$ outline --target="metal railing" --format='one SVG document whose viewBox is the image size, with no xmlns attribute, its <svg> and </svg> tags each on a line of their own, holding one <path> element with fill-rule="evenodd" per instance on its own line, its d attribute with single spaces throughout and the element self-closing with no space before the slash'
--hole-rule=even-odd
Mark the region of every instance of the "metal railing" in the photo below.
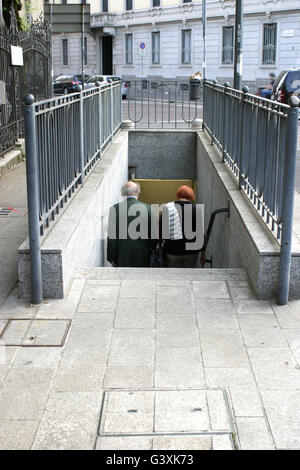
<svg viewBox="0 0 300 470">
<path fill-rule="evenodd" d="M 147 129 L 154 128 L 190 128 L 193 122 L 202 117 L 202 108 L 200 102 L 200 96 L 202 93 L 202 87 L 200 81 L 187 81 L 154 79 L 150 80 L 142 79 L 140 80 L 132 80 L 125 82 L 127 89 L 127 99 L 124 103 L 124 116 L 135 124 L 135 128 Z"/>
<path fill-rule="evenodd" d="M 205 81 L 203 93 L 203 129 L 209 134 L 212 144 L 216 146 L 220 153 L 223 161 L 229 168 L 247 197 L 270 232 L 281 246 L 281 260 L 279 288 L 280 302 L 287 301 L 289 273 L 288 258 L 290 261 L 291 251 L 293 200 L 297 142 L 297 129 L 299 100 L 295 97 L 290 101 L 291 106 L 259 97 L 248 93 L 248 88 L 244 87 L 242 91 L 230 88 L 228 82 L 223 86 L 213 82 Z M 285 282 L 285 294 L 282 293 L 282 287 Z"/>
<path fill-rule="evenodd" d="M 34 279 L 32 283 L 33 289 L 33 303 L 40 303 L 42 296 L 40 265 L 40 236 L 76 191 L 84 181 L 85 177 L 99 159 L 104 149 L 111 143 L 121 127 L 121 82 L 114 82 L 110 84 L 101 86 L 64 96 L 49 99 L 35 103 L 33 95 L 27 95 L 25 101 L 25 133 L 29 231 L 31 260 L 31 269 Z"/>
</svg>

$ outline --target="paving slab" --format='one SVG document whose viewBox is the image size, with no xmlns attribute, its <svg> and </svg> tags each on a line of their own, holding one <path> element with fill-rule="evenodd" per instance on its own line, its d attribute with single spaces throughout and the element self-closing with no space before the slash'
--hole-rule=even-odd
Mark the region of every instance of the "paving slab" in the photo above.
<svg viewBox="0 0 300 470">
<path fill-rule="evenodd" d="M 278 306 L 276 303 L 272 304 L 273 309 L 280 324 L 282 328 L 289 329 L 293 329 L 300 328 L 300 300 L 296 301 L 291 301 L 285 306 Z"/>
<path fill-rule="evenodd" d="M 289 348 L 249 348 L 248 350 L 250 359 L 256 380 L 261 391 L 264 390 L 291 390 L 300 389 L 300 370 Z"/>
<path fill-rule="evenodd" d="M 266 301 L 249 299 L 238 299 L 234 300 L 234 305 L 237 312 L 237 313 L 242 314 L 252 314 L 250 313 L 256 314 L 273 313 L 272 307 L 270 301 Z"/>
<path fill-rule="evenodd" d="M 41 418 L 46 401 L 51 379 L 53 375 L 53 370 L 49 369 L 16 367 L 10 369 L 0 392 L 0 420 L 5 420 L 9 419 L 16 420 L 38 420 Z"/>
<path fill-rule="evenodd" d="M 220 330 L 202 329 L 200 332 L 200 336 L 202 347 L 203 360 L 205 367 L 234 367 L 241 368 L 250 366 L 247 354 L 240 331 L 236 330 Z"/>
<path fill-rule="evenodd" d="M 274 442 L 271 434 L 266 423 L 265 418 L 259 417 L 254 418 L 237 418 L 236 421 L 239 439 L 240 447 L 241 450 L 274 450 L 275 448 Z"/>
<path fill-rule="evenodd" d="M 154 332 L 150 330 L 134 329 L 116 329 L 113 331 L 108 362 L 108 366 L 153 366 L 154 360 Z"/>
<path fill-rule="evenodd" d="M 103 385 L 104 389 L 126 389 L 130 388 L 135 389 L 146 389 L 153 388 L 154 382 L 154 367 L 128 367 L 124 366 L 122 367 L 107 367 L 106 370 Z"/>
<path fill-rule="evenodd" d="M 156 350 L 155 369 L 155 388 L 200 388 L 205 386 L 204 374 L 202 364 L 201 352 L 199 348 L 160 348 Z"/>
<path fill-rule="evenodd" d="M 32 446 L 39 422 L 38 421 L 22 420 L 0 420 L 0 450 L 30 450 Z"/>
<path fill-rule="evenodd" d="M 193 286 L 194 294 L 196 299 L 221 299 L 219 298 L 225 299 L 230 297 L 229 292 L 227 285 L 225 281 L 193 281 Z"/>
<path fill-rule="evenodd" d="M 114 318 L 112 314 L 95 313 L 91 313 L 88 315 L 82 315 L 77 317 L 72 323 L 67 340 L 67 345 L 69 348 L 78 349 L 90 348 L 94 349 L 104 347 L 104 346 L 108 347 L 110 342 L 111 332 Z"/>
<path fill-rule="evenodd" d="M 238 321 L 233 304 L 230 299 L 202 299 L 196 301 L 196 309 L 199 328 L 203 329 L 207 328 L 214 329 L 239 329 L 239 325 Z"/>
<path fill-rule="evenodd" d="M 17 350 L 12 366 L 13 367 L 35 368 L 56 369 L 60 361 L 62 353 L 62 348 L 58 347 L 44 347 L 24 348 L 22 347 Z"/>
<path fill-rule="evenodd" d="M 146 328 L 153 329 L 155 325 L 155 296 L 147 298 L 134 298 L 120 297 L 119 300 L 116 313 L 114 326 L 117 328 Z"/>
<path fill-rule="evenodd" d="M 258 315 L 252 314 L 241 314 L 239 318 L 240 325 L 246 346 L 251 347 L 287 347 L 287 341 L 275 316 L 270 314 L 262 314 Z"/>
<path fill-rule="evenodd" d="M 118 286 L 105 285 L 101 286 L 93 286 L 88 285 L 84 289 L 80 303 L 78 307 L 78 312 L 88 312 L 86 313 L 97 312 L 101 313 L 110 312 L 115 312 L 117 305 L 119 290 Z"/>
<path fill-rule="evenodd" d="M 14 289 L 12 292 L 0 307 L 0 319 L 26 318 L 33 318 L 38 310 L 38 306 L 31 304 L 28 299 L 19 299 L 17 289 Z"/>
<path fill-rule="evenodd" d="M 291 350 L 299 366 L 300 366 L 300 328 L 298 329 L 283 329 L 283 332 Z"/>
<path fill-rule="evenodd" d="M 101 393 L 97 392 L 52 392 L 50 395 L 32 447 L 33 450 L 92 450 L 95 444 L 101 398 Z"/>
<path fill-rule="evenodd" d="M 66 298 L 62 300 L 55 300 L 57 299 L 43 301 L 41 305 L 38 309 L 36 316 L 37 319 L 73 319 L 76 313 L 76 309 L 80 299 L 81 294 L 81 290 L 71 290 Z"/>
<path fill-rule="evenodd" d="M 195 314 L 195 305 L 193 297 L 192 289 L 187 287 L 157 287 L 157 312 L 163 314 L 169 313 L 180 314 Z"/>
<path fill-rule="evenodd" d="M 156 284 L 154 281 L 146 280 L 140 280 L 138 283 L 134 280 L 123 280 L 121 284 L 120 294 L 120 298 L 126 297 L 127 298 L 133 297 L 134 298 L 153 298 L 156 293 Z"/>
<path fill-rule="evenodd" d="M 262 398 L 267 416 L 277 449 L 296 449 L 300 450 L 300 409 L 299 407 L 300 393 L 299 389 L 292 391 L 262 391 Z"/>
<path fill-rule="evenodd" d="M 51 388 L 56 391 L 69 392 L 87 392 L 98 391 L 102 386 L 102 381 L 103 379 L 108 350 L 105 348 L 89 349 L 77 349 L 77 350 L 66 348 L 51 385 Z"/>
</svg>

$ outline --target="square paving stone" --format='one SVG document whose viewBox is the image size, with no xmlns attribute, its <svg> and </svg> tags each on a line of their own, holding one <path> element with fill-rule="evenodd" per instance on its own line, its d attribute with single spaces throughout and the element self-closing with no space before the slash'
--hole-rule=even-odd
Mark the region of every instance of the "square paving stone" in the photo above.
<svg viewBox="0 0 300 470">
<path fill-rule="evenodd" d="M 13 420 L 0 420 L 0 450 L 30 450 L 33 443 L 36 432 L 38 427 L 39 422 L 26 420 L 27 421 Z"/>
<path fill-rule="evenodd" d="M 227 285 L 225 281 L 193 281 L 193 285 L 194 295 L 196 299 L 202 299 L 206 298 L 207 299 L 230 298 L 230 297 Z"/>
<path fill-rule="evenodd" d="M 225 330 L 220 330 L 202 329 L 200 331 L 200 335 L 202 347 L 203 359 L 205 367 L 234 367 L 241 368 L 250 366 L 247 354 L 240 331 L 227 329 Z"/>
<path fill-rule="evenodd" d="M 104 285 L 102 286 L 86 286 L 83 292 L 81 300 L 78 308 L 78 312 L 85 313 L 100 312 L 98 313 L 115 312 L 116 309 L 119 291 L 119 286 Z"/>
<path fill-rule="evenodd" d="M 248 350 L 254 373 L 260 390 L 291 390 L 300 389 L 300 371 L 290 349 L 286 348 L 248 348 Z"/>
<path fill-rule="evenodd" d="M 206 299 L 196 300 L 196 310 L 199 328 L 220 329 L 239 329 L 239 325 L 233 305 L 230 299 L 216 299 L 212 300 Z"/>
<path fill-rule="evenodd" d="M 154 298 L 156 293 L 156 282 L 148 280 L 123 280 L 121 284 L 120 297 L 149 298 Z"/>
<path fill-rule="evenodd" d="M 41 347 L 27 348 L 19 348 L 15 357 L 12 367 L 37 368 L 56 369 L 60 361 L 62 353 L 62 348 L 58 347 Z"/>
<path fill-rule="evenodd" d="M 108 361 L 108 366 L 153 366 L 154 360 L 154 333 L 152 330 L 134 329 L 116 329 L 113 331 L 109 356 Z"/>
<path fill-rule="evenodd" d="M 37 314 L 35 318 L 40 319 L 46 318 L 47 319 L 73 319 L 76 313 L 76 309 L 81 295 L 81 291 L 70 291 L 69 295 L 65 299 L 61 300 L 48 300 L 43 302 L 39 308 Z"/>
<path fill-rule="evenodd" d="M 237 418 L 236 422 L 237 424 L 237 428 L 240 445 L 240 450 L 271 450 L 275 449 L 274 443 L 271 435 L 267 427 L 265 419 L 261 417 L 253 417 L 248 418 Z"/>
<path fill-rule="evenodd" d="M 300 411 L 299 407 L 300 399 L 300 390 L 295 390 L 293 391 L 262 391 L 262 399 L 277 449 L 300 449 Z"/>
<path fill-rule="evenodd" d="M 154 377 L 154 367 L 107 367 L 106 369 L 103 386 L 104 388 L 113 389 L 126 389 L 130 388 L 135 389 L 145 389 L 153 387 Z"/>
<path fill-rule="evenodd" d="M 151 298 L 132 298 L 120 297 L 119 300 L 115 320 L 115 328 L 154 328 L 155 322 L 155 297 Z"/>
<path fill-rule="evenodd" d="M 190 388 L 203 387 L 205 383 L 200 348 L 158 348 L 156 351 L 155 378 L 155 387 L 172 388 Z"/>
<path fill-rule="evenodd" d="M 101 403 L 101 393 L 97 392 L 88 392 L 84 393 L 80 392 L 51 392 L 41 420 L 32 449 L 35 450 L 92 450 L 94 446 Z"/>
<path fill-rule="evenodd" d="M 98 437 L 95 450 L 152 450 L 152 437 L 131 436 L 127 436 L 109 437 L 102 436 L 104 437 Z"/>
<path fill-rule="evenodd" d="M 191 289 L 183 287 L 158 287 L 157 292 L 157 312 L 164 314 L 168 313 L 181 314 L 195 314 L 195 305 Z"/>
<path fill-rule="evenodd" d="M 236 299 L 238 300 L 234 300 L 234 305 L 237 312 L 237 313 L 242 314 L 269 314 L 267 313 L 273 314 L 272 306 L 270 301 L 258 300 Z"/>
</svg>

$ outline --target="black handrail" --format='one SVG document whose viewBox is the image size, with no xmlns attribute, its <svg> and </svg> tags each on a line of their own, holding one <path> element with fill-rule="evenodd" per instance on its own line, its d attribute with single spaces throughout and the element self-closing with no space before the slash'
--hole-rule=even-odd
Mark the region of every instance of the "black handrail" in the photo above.
<svg viewBox="0 0 300 470">
<path fill-rule="evenodd" d="M 230 207 L 228 202 L 228 207 L 218 209 L 212 212 L 209 223 L 208 228 L 206 234 L 205 232 L 203 247 L 202 245 L 201 252 L 204 254 L 206 250 L 210 237 L 215 220 L 216 215 L 220 213 L 228 213 L 228 217 L 230 217 Z M 209 263 L 212 267 L 212 257 L 209 261 L 205 259 L 205 263 Z"/>
</svg>

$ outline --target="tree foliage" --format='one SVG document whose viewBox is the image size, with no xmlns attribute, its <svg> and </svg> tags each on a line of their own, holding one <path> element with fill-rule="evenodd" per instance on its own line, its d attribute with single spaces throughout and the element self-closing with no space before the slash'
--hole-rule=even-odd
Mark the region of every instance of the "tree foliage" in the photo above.
<svg viewBox="0 0 300 470">
<path fill-rule="evenodd" d="M 11 8 L 13 8 L 15 13 L 18 29 L 21 30 L 22 28 L 22 20 L 20 16 L 20 10 L 22 10 L 22 5 L 21 0 L 2 0 L 2 8 L 3 18 L 6 25 L 9 29 L 11 22 Z"/>
</svg>

